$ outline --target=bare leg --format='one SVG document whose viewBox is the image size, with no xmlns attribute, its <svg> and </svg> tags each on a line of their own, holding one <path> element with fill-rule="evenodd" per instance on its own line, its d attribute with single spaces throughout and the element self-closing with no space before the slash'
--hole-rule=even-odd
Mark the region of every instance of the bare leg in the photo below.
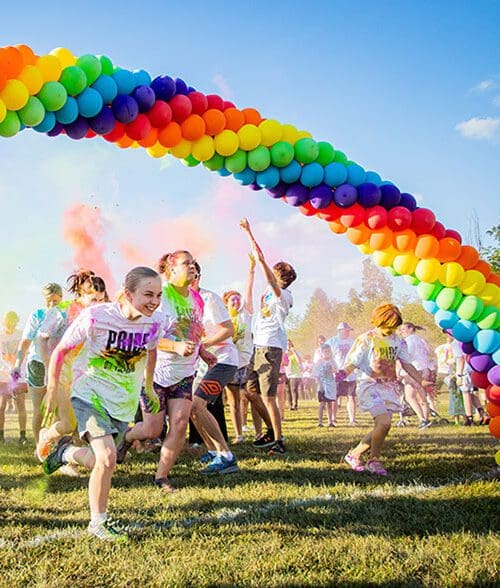
<svg viewBox="0 0 500 588">
<path fill-rule="evenodd" d="M 337 418 L 338 410 L 338 401 L 336 400 L 334 400 L 330 402 L 333 420 L 333 422 L 336 422 Z"/>
<path fill-rule="evenodd" d="M 27 420 L 26 405 L 25 392 L 21 392 L 16 394 L 14 398 L 16 405 L 18 414 L 18 418 L 20 433 L 26 433 Z"/>
<path fill-rule="evenodd" d="M 348 416 L 350 423 L 355 422 L 356 418 L 356 400 L 355 396 L 348 396 L 347 399 L 347 408 Z"/>
<path fill-rule="evenodd" d="M 323 419 L 324 405 L 326 403 L 322 402 L 319 402 L 318 409 L 318 424 L 322 424 Z"/>
<path fill-rule="evenodd" d="M 332 407 L 332 402 L 326 402 L 328 421 L 329 425 L 334 423 L 334 419 Z"/>
<path fill-rule="evenodd" d="M 92 514 L 103 513 L 107 513 L 107 508 L 111 481 L 116 464 L 116 448 L 112 435 L 107 435 L 96 439 L 91 438 L 90 443 L 95 459 L 94 465 L 92 469 L 89 481 L 89 497 L 90 509 Z"/>
<path fill-rule="evenodd" d="M 370 449 L 370 459 L 379 459 L 380 457 L 382 447 L 391 426 L 392 415 L 390 412 L 385 414 L 374 417 L 374 427 L 372 431 L 366 435 L 358 445 L 358 446 L 351 451 L 351 455 L 359 459 L 363 453 Z"/>
<path fill-rule="evenodd" d="M 242 427 L 247 427 L 248 425 L 247 419 L 248 409 L 248 404 L 249 402 L 245 394 L 240 394 L 240 411 L 242 423 Z"/>
<path fill-rule="evenodd" d="M 169 427 L 168 432 L 161 449 L 160 458 L 156 474 L 156 479 L 168 478 L 171 470 L 185 442 L 187 425 L 189 421 L 192 403 L 189 399 L 171 399 L 167 401 L 167 410 L 169 417 Z"/>
<path fill-rule="evenodd" d="M 262 400 L 266 408 L 269 415 L 271 421 L 274 434 L 276 440 L 281 440 L 282 434 L 281 423 L 281 419 L 276 397 L 263 397 Z"/>
<path fill-rule="evenodd" d="M 207 407 L 207 401 L 197 396 L 193 396 L 191 417 L 200 434 L 203 438 L 207 437 L 209 440 L 208 449 L 210 444 L 219 452 L 230 452 L 229 448 L 223 436 L 219 426 L 216 420 L 211 413 L 208 412 Z"/>
<path fill-rule="evenodd" d="M 242 427 L 240 405 L 240 393 L 239 386 L 230 384 L 226 388 L 228 401 L 230 410 L 230 414 L 236 437 L 242 437 Z"/>
<path fill-rule="evenodd" d="M 404 388 L 405 394 L 405 398 L 408 403 L 414 411 L 419 419 L 420 421 L 425 420 L 423 412 L 421 407 L 417 399 L 417 395 L 416 391 L 412 385 L 405 384 Z"/>
<path fill-rule="evenodd" d="M 42 407 L 41 407 L 43 399 L 46 393 L 46 387 L 29 387 L 29 389 L 31 396 L 33 408 L 32 425 L 33 434 L 35 439 L 35 442 L 38 443 L 39 435 L 43 420 Z"/>
</svg>

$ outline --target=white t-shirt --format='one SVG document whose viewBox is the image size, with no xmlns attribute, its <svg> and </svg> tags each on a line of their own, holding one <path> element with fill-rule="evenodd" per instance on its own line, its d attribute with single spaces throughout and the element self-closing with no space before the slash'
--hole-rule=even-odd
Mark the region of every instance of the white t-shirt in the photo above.
<svg viewBox="0 0 500 588">
<path fill-rule="evenodd" d="M 323 392 L 327 400 L 335 400 L 337 397 L 337 389 L 334 374 L 339 368 L 334 360 L 326 360 L 321 358 L 315 363 L 313 373 L 317 379 L 319 391 Z"/>
<path fill-rule="evenodd" d="M 251 329 L 252 318 L 243 304 L 239 311 L 233 316 L 229 312 L 235 331 L 232 339 L 236 346 L 239 357 L 238 368 L 241 369 L 249 364 L 253 351 L 253 339 Z"/>
<path fill-rule="evenodd" d="M 15 363 L 15 359 L 18 346 L 21 339 L 21 333 L 17 330 L 11 333 L 7 333 L 2 329 L 0 332 L 0 383 L 10 383 L 12 380 L 11 373 Z M 25 373 L 23 369 L 21 373 Z M 21 377 L 20 381 L 24 381 Z"/>
<path fill-rule="evenodd" d="M 430 368 L 429 353 L 429 348 L 425 340 L 416 334 L 413 334 L 406 337 L 405 340 L 410 358 L 410 363 L 418 370 L 422 370 Z"/>
<path fill-rule="evenodd" d="M 354 339 L 349 337 L 343 339 L 338 336 L 332 336 L 326 343 L 331 347 L 333 356 L 335 363 L 340 367 L 339 369 L 343 368 L 345 364 L 345 359 L 348 353 L 354 342 Z M 348 381 L 356 381 L 356 375 L 353 371 L 346 379 Z"/>
<path fill-rule="evenodd" d="M 453 356 L 455 360 L 455 369 L 457 372 L 457 360 L 460 358 L 464 358 L 463 367 L 461 374 L 470 374 L 472 371 L 472 369 L 466 360 L 466 354 L 462 351 L 459 340 L 454 340 L 451 344 L 451 348 Z"/>
<path fill-rule="evenodd" d="M 46 308 L 41 308 L 31 313 L 22 333 L 22 340 L 29 340 L 32 342 L 27 355 L 27 361 L 37 361 L 43 364 L 40 347 L 39 333 L 43 325 L 44 331 L 50 332 L 56 334 L 59 329 L 63 330 L 65 326 L 65 318 L 63 312 L 56 307 L 48 309 Z"/>
<path fill-rule="evenodd" d="M 281 296 L 277 297 L 272 288 L 268 285 L 261 298 L 260 311 L 257 315 L 257 318 L 254 330 L 254 345 L 260 347 L 275 347 L 280 348 L 285 352 L 287 345 L 287 338 L 285 326 L 285 320 L 293 304 L 292 294 L 286 289 L 281 289 Z"/>
<path fill-rule="evenodd" d="M 200 289 L 199 293 L 203 299 L 204 305 L 203 322 L 205 333 L 205 338 L 210 338 L 216 334 L 220 329 L 220 324 L 231 320 L 227 309 L 221 297 L 210 290 Z M 218 364 L 223 364 L 235 366 L 239 366 L 239 354 L 236 346 L 231 337 L 208 348 L 208 350 L 216 356 Z"/>
<path fill-rule="evenodd" d="M 75 347 L 83 343 L 84 347 L 81 353 L 85 354 L 86 368 L 79 373 L 75 373 L 70 396 L 79 398 L 91 404 L 98 410 L 104 409 L 111 417 L 124 422 L 131 421 L 134 417 L 138 406 L 139 396 L 144 377 L 144 370 L 148 351 L 156 348 L 162 329 L 162 316 L 157 312 L 152 317 L 141 316 L 135 320 L 129 320 L 123 315 L 120 305 L 116 303 L 104 303 L 84 309 L 66 331 L 60 343 L 66 347 Z"/>
<path fill-rule="evenodd" d="M 154 377 L 154 381 L 158 384 L 165 387 L 173 385 L 194 374 L 199 352 L 200 344 L 203 334 L 203 321 L 204 303 L 199 293 L 189 288 L 188 297 L 183 297 L 172 285 L 167 283 L 163 289 L 162 300 L 159 311 L 162 315 L 165 327 L 162 337 L 175 341 L 193 341 L 196 345 L 196 349 L 192 355 L 185 357 L 173 352 L 168 352 L 158 349 L 158 354 Z"/>
</svg>

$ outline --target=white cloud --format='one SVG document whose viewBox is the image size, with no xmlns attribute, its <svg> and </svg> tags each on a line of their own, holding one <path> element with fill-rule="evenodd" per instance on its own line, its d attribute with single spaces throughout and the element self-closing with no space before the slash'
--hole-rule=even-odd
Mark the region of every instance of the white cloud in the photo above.
<svg viewBox="0 0 500 588">
<path fill-rule="evenodd" d="M 212 79 L 213 82 L 221 92 L 224 99 L 231 99 L 234 97 L 234 93 L 230 85 L 224 76 L 220 73 L 216 73 Z"/>
<path fill-rule="evenodd" d="M 487 117 L 483 118 L 479 117 L 474 117 L 468 120 L 458 123 L 455 128 L 461 135 L 468 139 L 491 140 L 500 137 L 500 118 Z"/>
<path fill-rule="evenodd" d="M 481 81 L 472 88 L 471 89 L 472 92 L 481 93 L 487 92 L 489 90 L 494 88 L 498 85 L 492 78 L 484 80 Z"/>
<path fill-rule="evenodd" d="M 494 97 L 492 101 L 495 106 L 500 107 L 500 95 L 498 95 Z"/>
</svg>

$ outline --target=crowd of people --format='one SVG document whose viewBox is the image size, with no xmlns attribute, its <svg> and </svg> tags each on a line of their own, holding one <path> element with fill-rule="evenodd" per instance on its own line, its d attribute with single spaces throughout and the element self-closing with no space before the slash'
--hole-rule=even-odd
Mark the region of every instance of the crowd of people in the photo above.
<svg viewBox="0 0 500 588">
<path fill-rule="evenodd" d="M 244 293 L 231 290 L 221 295 L 203 288 L 201 267 L 188 250 L 179 250 L 162 256 L 157 270 L 140 266 L 128 271 L 115 302 L 110 301 L 104 280 L 89 270 L 79 270 L 69 277 L 67 287 L 72 299 L 64 302 L 62 286 L 51 282 L 43 288 L 44 306 L 30 314 L 22 333 L 18 329 L 19 317 L 11 310 L 4 317 L 0 340 L 0 442 L 4 441 L 5 412 L 13 401 L 18 415 L 21 444 L 26 444 L 26 392 L 30 393 L 32 404 L 32 430 L 36 446 L 35 455 L 48 476 L 58 470 L 76 476 L 82 467 L 89 472 L 90 534 L 104 540 L 122 540 L 127 536 L 108 519 L 108 499 L 115 465 L 124 461 L 130 449 L 156 444 L 160 452 L 153 484 L 164 492 L 174 492 L 170 474 L 186 441 L 188 427 L 190 444 L 204 446 L 201 473 L 226 475 L 239 471 L 236 450 L 250 428 L 247 414 L 250 410 L 255 436 L 253 445 L 276 457 L 287 453 L 282 429 L 286 410 L 298 411 L 301 399 L 318 397 L 318 427 L 323 427 L 326 408 L 327 427 L 337 427 L 340 402 L 345 403 L 349 426 L 357 426 L 357 410 L 369 413 L 374 427 L 343 459 L 356 472 L 387 475 L 380 455 L 394 415 L 399 415 L 399 424 L 405 424 L 408 412 L 417 415 L 419 429 L 427 428 L 438 415 L 435 401 L 436 373 L 442 376 L 450 394 L 450 414 L 471 426 L 475 409 L 484 420 L 481 401 L 473 389 L 466 361 L 457 344 L 450 339 L 433 352 L 412 323 L 404 323 L 399 309 L 390 303 L 377 307 L 372 316 L 372 329 L 354 338 L 351 326 L 341 321 L 336 334 L 328 339 L 319 335 L 314 356 L 303 356 L 287 337 L 285 322 L 294 300 L 289 289 L 297 277 L 294 268 L 283 260 L 270 268 L 246 218 L 239 223 L 251 246 Z M 258 308 L 254 308 L 254 277 L 257 265 L 267 283 Z M 222 397 L 226 397 L 235 437 L 229 441 Z"/>
</svg>

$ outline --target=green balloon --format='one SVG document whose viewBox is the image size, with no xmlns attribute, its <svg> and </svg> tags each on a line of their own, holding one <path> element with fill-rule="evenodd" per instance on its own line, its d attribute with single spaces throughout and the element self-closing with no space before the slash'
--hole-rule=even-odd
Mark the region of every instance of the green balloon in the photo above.
<svg viewBox="0 0 500 588">
<path fill-rule="evenodd" d="M 220 169 L 224 166 L 224 158 L 221 154 L 215 153 L 213 157 L 210 159 L 204 162 L 203 163 L 204 166 L 211 171 L 216 171 Z"/>
<path fill-rule="evenodd" d="M 409 275 L 405 275 L 404 278 L 406 282 L 413 286 L 417 286 L 420 282 L 420 280 L 413 274 Z"/>
<path fill-rule="evenodd" d="M 270 147 L 270 152 L 272 164 L 277 167 L 284 167 L 291 163 L 295 155 L 293 146 L 289 143 L 285 141 L 279 141 Z"/>
<path fill-rule="evenodd" d="M 496 330 L 500 328 L 500 311 L 496 307 L 490 306 L 486 306 L 483 310 L 482 314 L 477 322 L 477 326 L 481 329 L 491 329 Z"/>
<path fill-rule="evenodd" d="M 261 145 L 248 153 L 248 167 L 254 171 L 259 172 L 264 170 L 268 168 L 271 162 L 271 158 L 269 149 L 265 146 Z"/>
<path fill-rule="evenodd" d="M 247 156 L 246 152 L 242 150 L 238 150 L 232 155 L 225 158 L 225 164 L 226 169 L 232 173 L 240 173 L 246 168 L 247 164 Z"/>
<path fill-rule="evenodd" d="M 25 126 L 32 127 L 36 126 L 41 123 L 45 116 L 45 110 L 43 105 L 41 101 L 35 96 L 31 96 L 28 101 L 26 105 L 18 112 L 20 120 Z"/>
<path fill-rule="evenodd" d="M 401 275 L 392 267 L 392 266 L 388 266 L 385 268 L 388 273 L 396 277 Z"/>
<path fill-rule="evenodd" d="M 7 111 L 6 115 L 4 119 L 0 124 L 0 136 L 8 138 L 14 136 L 19 132 L 21 127 L 21 123 L 18 116 L 16 112 L 12 111 Z"/>
<path fill-rule="evenodd" d="M 83 69 L 77 66 L 69 66 L 63 70 L 59 81 L 65 88 L 69 96 L 75 96 L 81 93 L 87 86 L 87 78 Z"/>
<path fill-rule="evenodd" d="M 457 313 L 459 317 L 466 320 L 470 320 L 474 321 L 482 315 L 484 308 L 484 304 L 481 299 L 476 296 L 471 295 L 469 296 L 465 296 L 461 302 L 457 310 Z"/>
<path fill-rule="evenodd" d="M 111 76 L 114 72 L 114 67 L 112 61 L 106 56 L 102 55 L 98 57 L 98 58 L 101 64 L 101 68 L 102 68 L 101 74 L 107 75 Z"/>
<path fill-rule="evenodd" d="M 183 159 L 183 163 L 188 167 L 194 167 L 196 166 L 201 162 L 191 155 L 190 154 L 187 158 Z"/>
<path fill-rule="evenodd" d="M 434 283 L 424 282 L 420 282 L 416 288 L 418 296 L 423 300 L 435 300 L 440 291 L 441 291 L 442 287 L 438 282 Z"/>
<path fill-rule="evenodd" d="M 328 142 L 320 141 L 318 145 L 319 152 L 316 160 L 320 165 L 325 166 L 333 162 L 335 157 L 335 151 L 332 145 Z"/>
<path fill-rule="evenodd" d="M 76 63 L 84 72 L 86 76 L 88 85 L 92 85 L 97 79 L 101 74 L 102 70 L 102 66 L 100 60 L 94 55 L 87 54 L 78 58 Z"/>
<path fill-rule="evenodd" d="M 306 164 L 315 161 L 318 156 L 319 152 L 319 148 L 317 143 L 314 139 L 308 138 L 303 138 L 296 142 L 294 147 L 295 155 L 296 159 L 300 162 Z"/>
<path fill-rule="evenodd" d="M 348 161 L 347 156 L 342 151 L 336 150 L 335 152 L 335 156 L 334 161 L 342 164 L 347 165 Z"/>
<path fill-rule="evenodd" d="M 67 92 L 64 86 L 58 82 L 51 81 L 44 84 L 37 96 L 40 100 L 47 111 L 56 111 L 63 107 L 67 99 Z"/>
<path fill-rule="evenodd" d="M 445 287 L 439 293 L 436 298 L 436 303 L 439 308 L 443 310 L 455 310 L 460 303 L 463 297 L 459 289 L 455 288 Z"/>
</svg>

